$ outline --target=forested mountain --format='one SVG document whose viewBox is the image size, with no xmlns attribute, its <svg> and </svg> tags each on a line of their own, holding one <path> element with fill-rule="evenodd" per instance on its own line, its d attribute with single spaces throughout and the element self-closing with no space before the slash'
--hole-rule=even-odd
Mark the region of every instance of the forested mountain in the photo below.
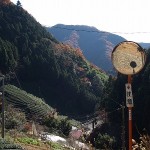
<svg viewBox="0 0 150 150">
<path fill-rule="evenodd" d="M 0 4 L 0 67 L 1 73 L 5 74 L 10 79 L 7 83 L 13 84 L 22 89 L 43 99 L 50 105 L 58 110 L 59 112 L 67 114 L 87 114 L 93 112 L 95 108 L 96 103 L 101 100 L 101 96 L 106 83 L 108 79 L 108 77 L 105 72 L 88 62 L 83 55 L 81 48 L 74 48 L 67 44 L 62 44 L 57 40 L 39 23 L 25 10 L 19 5 L 17 6 L 9 1 L 2 0 Z"/>
<path fill-rule="evenodd" d="M 148 49 L 150 48 L 150 43 L 146 43 L 140 42 L 142 43 L 139 43 L 143 48 Z"/>
<path fill-rule="evenodd" d="M 47 28 L 47 30 L 55 36 L 58 40 L 64 42 L 62 43 L 67 43 L 73 46 L 73 47 L 77 47 L 82 49 L 84 55 L 88 60 L 104 70 L 109 73 L 112 73 L 112 69 L 114 73 L 114 71 L 110 57 L 112 51 L 115 46 L 119 43 L 126 40 L 126 39 L 118 35 L 107 32 L 101 31 L 97 29 L 94 27 L 79 25 L 69 25 L 57 24 L 57 25 L 50 27 Z M 150 48 L 150 43 L 138 43 L 144 48 Z"/>
<path fill-rule="evenodd" d="M 146 49 L 147 58 L 146 63 L 144 67 L 138 74 L 132 75 L 132 83 L 131 81 L 133 96 L 133 100 L 134 104 L 133 111 L 133 138 L 137 140 L 138 140 L 139 136 L 142 136 L 143 133 L 146 134 L 150 134 L 150 116 L 149 118 L 150 110 L 150 100 L 149 102 L 150 96 L 150 91 L 149 93 L 150 85 L 150 49 L 148 49 L 147 51 Z M 126 140 L 128 140 L 128 109 L 126 106 L 126 97 L 125 84 L 128 82 L 127 75 L 123 75 L 119 73 L 118 73 L 117 77 L 115 80 L 111 80 L 105 90 L 104 102 L 102 105 L 106 108 L 107 112 L 113 112 L 108 115 L 109 117 L 109 121 L 112 123 L 107 132 L 113 136 L 116 130 L 113 128 L 117 128 L 118 132 L 120 129 L 120 137 L 122 134 L 122 106 L 124 102 L 125 108 L 125 124 Z M 144 128 L 144 132 L 143 131 Z"/>
<path fill-rule="evenodd" d="M 104 70 L 110 73 L 112 70 L 113 69 L 110 57 L 112 50 L 117 44 L 123 41 L 125 41 L 125 38 L 122 37 L 108 32 L 101 31 L 97 29 L 94 27 L 78 25 L 67 25 L 59 24 L 52 27 L 47 28 L 47 30 L 55 36 L 58 40 L 64 42 L 62 43 L 67 43 L 75 47 L 81 48 L 85 57 L 91 62 Z"/>
<path fill-rule="evenodd" d="M 135 123 L 140 131 L 144 129 L 145 128 L 148 132 L 150 135 L 150 116 L 149 118 L 150 110 L 150 91 L 149 93 L 150 85 L 150 49 L 148 49 L 147 52 L 147 61 L 143 70 L 138 74 L 134 76 L 133 77 L 133 81 L 134 99 L 135 107 L 134 114 L 135 118 L 134 116 Z"/>
<path fill-rule="evenodd" d="M 127 76 L 119 74 L 115 79 L 109 76 L 99 68 L 87 61 L 83 54 L 87 55 L 93 59 L 93 53 L 95 58 L 94 59 L 99 61 L 98 65 L 106 66 L 104 69 L 111 67 L 110 54 L 112 47 L 124 39 L 120 37 L 107 33 L 97 33 L 98 29 L 80 26 L 72 26 L 77 29 L 75 31 L 69 30 L 61 30 L 56 34 L 62 35 L 61 39 L 56 38 L 49 32 L 19 5 L 17 6 L 12 3 L 8 0 L 2 0 L 0 3 L 0 72 L 6 76 L 5 84 L 9 84 L 5 88 L 7 101 L 14 103 L 15 99 L 17 103 L 23 103 L 30 111 L 30 103 L 32 100 L 31 95 L 26 94 L 25 91 L 41 98 L 40 101 L 40 105 L 44 101 L 61 113 L 72 116 L 73 115 L 86 115 L 94 112 L 96 108 L 104 110 L 105 116 L 105 123 L 107 123 L 107 118 L 109 118 L 108 124 L 103 129 L 95 133 L 99 134 L 107 133 L 111 136 L 115 136 L 116 140 L 121 139 L 121 106 L 123 100 L 125 104 L 125 84 L 127 81 Z M 133 76 L 132 84 L 134 101 L 133 116 L 133 138 L 137 132 L 145 128 L 149 131 L 150 127 L 149 109 L 150 105 L 149 102 L 150 96 L 149 92 L 150 86 L 150 49 L 147 52 L 147 61 L 145 66 L 141 72 Z M 35 101 L 35 106 L 39 111 L 40 109 L 39 101 Z M 126 126 L 128 116 L 127 107 L 125 109 Z M 91 37 L 87 36 L 88 32 L 80 31 L 85 29 L 90 31 Z M 51 108 L 44 104 L 44 108 L 51 111 Z M 62 27 L 65 27 L 62 25 L 57 25 L 54 29 Z M 86 45 L 89 51 L 84 50 L 84 45 Z M 62 32 L 66 32 L 66 37 L 64 38 Z M 33 113 L 38 113 L 39 114 L 34 108 Z M 44 117 L 43 110 L 40 114 Z M 96 35 L 98 40 L 94 40 Z M 57 40 L 64 41 L 63 43 Z M 117 142 L 118 148 L 120 146 Z M 82 37 L 86 37 L 83 40 Z M 100 50 L 98 54 L 96 52 Z"/>
</svg>

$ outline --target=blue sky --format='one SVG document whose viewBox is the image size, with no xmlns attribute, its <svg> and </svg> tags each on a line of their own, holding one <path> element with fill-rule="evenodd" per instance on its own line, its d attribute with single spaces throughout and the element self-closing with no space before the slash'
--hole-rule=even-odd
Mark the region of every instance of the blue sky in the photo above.
<svg viewBox="0 0 150 150">
<path fill-rule="evenodd" d="M 100 30 L 114 33 L 122 36 L 128 40 L 139 42 L 150 42 L 150 23 L 149 19 L 150 9 L 150 0 L 20 0 L 22 7 L 28 11 L 35 19 L 43 25 L 48 26 L 52 26 L 60 23 L 68 25 L 84 25 L 93 26 Z M 16 4 L 17 0 L 10 0 Z"/>
</svg>

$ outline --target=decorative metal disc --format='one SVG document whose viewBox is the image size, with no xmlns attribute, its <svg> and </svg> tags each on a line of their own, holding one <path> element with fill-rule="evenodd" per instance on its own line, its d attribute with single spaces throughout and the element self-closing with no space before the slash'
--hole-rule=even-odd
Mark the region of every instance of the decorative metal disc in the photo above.
<svg viewBox="0 0 150 150">
<path fill-rule="evenodd" d="M 145 64 L 146 59 L 146 55 L 144 49 L 138 44 L 134 42 L 130 41 L 125 41 L 120 43 L 113 49 L 111 57 L 112 61 L 113 64 L 116 70 L 121 73 L 126 75 L 130 75 L 138 73 L 144 66 Z"/>
</svg>

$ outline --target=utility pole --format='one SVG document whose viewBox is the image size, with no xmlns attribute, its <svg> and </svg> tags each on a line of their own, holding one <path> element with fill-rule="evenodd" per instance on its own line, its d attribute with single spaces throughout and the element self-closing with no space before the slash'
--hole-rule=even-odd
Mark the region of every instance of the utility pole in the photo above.
<svg viewBox="0 0 150 150">
<path fill-rule="evenodd" d="M 133 99 L 131 85 L 131 75 L 134 75 L 142 70 L 145 64 L 146 60 L 146 54 L 143 48 L 138 44 L 132 41 L 124 41 L 115 46 L 115 47 L 112 52 L 112 54 L 111 56 L 113 64 L 116 70 L 122 74 L 127 75 L 128 75 L 128 82 L 129 83 L 125 84 L 126 88 L 126 105 L 128 108 L 128 119 L 129 137 L 129 149 L 127 150 L 132 150 L 132 115 Z"/>
<path fill-rule="evenodd" d="M 128 108 L 128 122 L 129 136 L 129 150 L 132 150 L 132 107 L 134 106 L 133 103 L 133 98 L 132 94 L 131 81 L 132 77 L 131 79 L 131 75 L 128 75 L 128 82 L 129 83 L 125 84 L 126 88 L 126 104 Z"/>
<path fill-rule="evenodd" d="M 124 113 L 125 105 L 124 107 L 124 103 L 123 101 L 121 106 L 122 112 L 122 150 L 126 150 L 125 143 L 125 122 Z"/>
<path fill-rule="evenodd" d="M 4 80 L 5 76 L 4 75 L 0 75 L 0 82 L 2 79 L 2 132 L 1 130 L 2 134 L 2 138 L 4 139 L 4 135 L 5 129 L 4 131 L 5 125 L 5 111 L 4 113 L 5 109 L 4 98 Z"/>
</svg>

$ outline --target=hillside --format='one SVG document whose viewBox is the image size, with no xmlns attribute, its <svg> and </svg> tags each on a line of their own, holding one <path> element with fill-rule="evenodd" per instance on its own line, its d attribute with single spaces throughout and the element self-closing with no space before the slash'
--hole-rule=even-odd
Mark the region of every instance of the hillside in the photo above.
<svg viewBox="0 0 150 150">
<path fill-rule="evenodd" d="M 86 59 L 83 53 L 96 57 L 97 55 L 97 60 L 101 59 L 102 66 L 107 68 L 111 67 L 109 56 L 113 46 L 117 44 L 118 38 L 122 41 L 122 38 L 108 33 L 97 33 L 97 29 L 85 26 L 78 26 L 75 31 L 70 30 L 65 33 L 69 35 L 64 38 L 62 32 L 67 30 L 62 30 L 56 33 L 62 36 L 63 42 L 46 29 L 39 23 L 25 10 L 19 6 L 15 5 L 8 0 L 4 0 L 0 2 L 0 76 L 2 72 L 5 76 L 5 94 L 7 111 L 6 112 L 6 124 L 8 131 L 10 127 L 18 130 L 20 126 L 24 128 L 25 116 L 24 111 L 30 120 L 32 121 L 38 118 L 39 120 L 43 119 L 44 125 L 50 133 L 56 130 L 61 134 L 68 136 L 71 126 L 67 119 L 63 116 L 57 120 L 50 114 L 55 111 L 71 118 L 83 118 L 80 116 L 84 116 L 84 121 L 92 126 L 98 124 L 97 119 L 104 123 L 102 126 L 95 127 L 95 135 L 89 139 L 93 144 L 101 142 L 105 139 L 104 146 L 106 146 L 111 139 L 112 142 L 115 136 L 116 142 L 114 150 L 121 148 L 122 120 L 122 102 L 125 101 L 125 87 L 124 85 L 127 81 L 127 76 L 118 74 L 117 78 L 109 76 L 103 71 L 106 68 L 99 68 Z M 139 130 L 141 134 L 142 129 L 146 128 L 149 134 L 150 125 L 149 110 L 150 105 L 149 100 L 150 96 L 149 92 L 150 84 L 149 80 L 150 74 L 150 49 L 147 53 L 147 61 L 145 67 L 141 72 L 134 76 L 132 81 L 134 101 L 133 116 L 133 137 L 137 137 Z M 128 132 L 128 114 L 126 106 L 125 109 L 125 131 Z M 93 51 L 84 51 L 84 45 L 86 45 L 88 49 Z M 91 36 L 89 37 L 87 31 L 85 33 L 85 29 L 90 31 Z M 8 104 L 12 104 L 19 109 L 8 106 Z M 97 54 L 95 51 L 101 48 L 101 52 Z M 97 118 L 96 119 L 96 115 L 101 117 Z M 95 46 L 97 49 L 93 50 Z M 126 137 L 126 141 L 128 141 L 127 136 Z M 95 33 L 97 37 L 95 38 Z M 87 37 L 83 39 L 82 37 Z"/>
<path fill-rule="evenodd" d="M 143 134 L 148 135 L 150 134 L 150 119 L 149 115 L 150 111 L 150 100 L 149 102 L 150 96 L 149 90 L 150 88 L 150 49 L 148 49 L 147 51 L 146 49 L 147 58 L 146 63 L 144 67 L 139 73 L 132 76 L 132 86 L 133 100 L 134 104 L 132 117 L 133 119 L 133 138 L 137 140 L 138 142 L 140 136 Z M 110 134 L 115 135 L 116 131 L 114 128 L 117 128 L 117 131 L 123 132 L 121 127 L 122 123 L 122 108 L 121 106 L 124 102 L 125 108 L 125 120 L 124 118 L 125 124 L 125 131 L 128 132 L 128 109 L 126 106 L 126 97 L 125 84 L 127 83 L 128 79 L 127 80 L 127 75 L 125 75 L 118 73 L 117 78 L 113 81 L 109 82 L 108 86 L 106 87 L 104 99 L 104 107 L 107 103 L 106 108 L 108 112 L 112 112 L 112 114 L 109 114 L 109 120 L 111 124 L 105 131 L 107 130 L 108 134 Z M 117 136 L 117 137 L 121 136 L 121 134 Z M 127 138 L 126 136 L 126 140 L 128 140 Z"/>
<path fill-rule="evenodd" d="M 111 72 L 112 70 L 112 65 L 110 57 L 112 49 L 114 48 L 114 46 L 121 42 L 125 40 L 123 37 L 107 32 L 104 32 L 99 30 L 94 27 L 79 25 L 67 25 L 59 24 L 52 27 L 47 28 L 48 31 L 55 36 L 58 40 L 64 42 L 62 43 L 67 43 L 73 46 L 73 47 L 77 47 L 81 49 L 82 49 L 84 55 L 89 61 L 93 63 L 107 72 Z"/>
<path fill-rule="evenodd" d="M 148 49 L 150 48 L 150 43 L 139 43 L 143 48 Z"/>
<path fill-rule="evenodd" d="M 136 108 L 134 113 L 135 117 L 135 122 L 136 122 L 139 129 L 139 130 L 143 130 L 145 128 L 150 135 L 150 119 L 148 114 L 150 113 L 150 100 L 149 102 L 150 96 L 149 90 L 150 88 L 150 49 L 148 49 L 147 52 L 147 60 L 144 68 L 140 73 L 133 77 L 134 97 L 135 104 L 135 108 Z"/>
<path fill-rule="evenodd" d="M 0 7 L 0 68 L 1 72 L 11 79 L 7 82 L 16 86 L 32 94 L 45 100 L 47 104 L 48 104 L 57 109 L 61 113 L 65 114 L 78 115 L 91 113 L 95 110 L 95 106 L 101 99 L 102 93 L 108 78 L 105 72 L 104 72 L 99 68 L 93 65 L 87 61 L 82 53 L 82 50 L 78 48 L 74 48 L 67 44 L 63 44 L 58 41 L 25 10 L 19 6 L 17 6 L 12 3 L 1 3 Z"/>
<path fill-rule="evenodd" d="M 34 117 L 35 118 L 43 118 L 43 119 L 53 114 L 54 110 L 53 108 L 48 105 L 41 99 L 20 89 L 12 85 L 9 85 L 9 84 L 4 87 L 5 91 L 5 97 L 8 105 L 9 104 L 10 104 L 16 107 L 21 109 L 22 111 L 26 113 L 26 115 L 30 118 Z"/>
<path fill-rule="evenodd" d="M 47 28 L 47 30 L 55 36 L 58 40 L 64 42 L 62 43 L 67 43 L 73 46 L 73 47 L 77 47 L 82 49 L 84 55 L 88 60 L 104 70 L 109 73 L 113 73 L 114 71 L 110 57 L 112 50 L 117 44 L 121 42 L 126 40 L 126 39 L 118 35 L 107 32 L 101 31 L 95 28 L 95 27 L 80 25 L 69 25 L 57 24 L 57 25 L 50 27 Z M 146 49 L 150 48 L 150 43 L 139 43 L 142 47 Z"/>
</svg>

